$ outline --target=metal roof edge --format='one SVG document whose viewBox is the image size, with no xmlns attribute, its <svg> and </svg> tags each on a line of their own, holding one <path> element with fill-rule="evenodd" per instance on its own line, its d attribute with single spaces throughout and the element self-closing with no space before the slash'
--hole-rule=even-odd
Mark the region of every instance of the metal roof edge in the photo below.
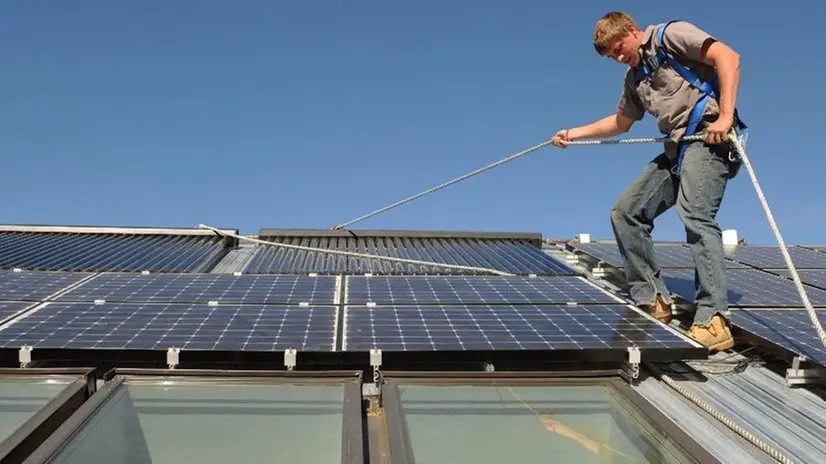
<svg viewBox="0 0 826 464">
<path fill-rule="evenodd" d="M 215 232 L 206 229 L 186 228 L 140 227 L 95 226 L 88 225 L 78 226 L 56 225 L 0 224 L 0 232 L 57 233 L 73 233 L 106 234 L 149 235 L 215 235 Z M 225 233 L 239 234 L 239 229 L 218 229 Z"/>
</svg>

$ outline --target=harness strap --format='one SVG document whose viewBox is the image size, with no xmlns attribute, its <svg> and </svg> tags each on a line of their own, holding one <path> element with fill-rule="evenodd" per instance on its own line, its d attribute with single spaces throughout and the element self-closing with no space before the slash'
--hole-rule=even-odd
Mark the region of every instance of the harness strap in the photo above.
<svg viewBox="0 0 826 464">
<path fill-rule="evenodd" d="M 637 83 L 648 77 L 650 73 L 664 63 L 666 63 L 691 85 L 701 91 L 702 95 L 694 105 L 688 119 L 685 135 L 692 135 L 696 134 L 709 99 L 719 100 L 719 83 L 716 76 L 709 82 L 703 80 L 692 70 L 681 63 L 665 50 L 663 37 L 665 30 L 673 21 L 669 21 L 658 30 L 655 45 L 656 53 L 634 72 Z M 671 173 L 679 177 L 687 144 L 686 142 L 679 142 L 677 159 Z M 745 143 L 745 135 L 747 131 L 747 127 L 740 119 L 735 108 L 734 129 L 738 137 L 742 137 L 741 143 Z M 737 153 L 731 152 L 729 156 L 731 161 L 735 161 Z"/>
</svg>

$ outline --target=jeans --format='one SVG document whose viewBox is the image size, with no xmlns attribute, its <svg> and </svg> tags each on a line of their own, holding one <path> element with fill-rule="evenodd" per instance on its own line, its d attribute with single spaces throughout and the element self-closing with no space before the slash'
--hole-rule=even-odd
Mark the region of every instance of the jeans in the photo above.
<svg viewBox="0 0 826 464">
<path fill-rule="evenodd" d="M 626 191 L 620 196 L 611 212 L 611 221 L 620 252 L 625 262 L 625 273 L 631 297 L 637 305 L 652 304 L 658 293 L 669 305 L 672 301 L 655 260 L 651 235 L 655 219 L 676 204 L 679 216 L 685 227 L 687 241 L 695 261 L 695 297 L 697 309 L 694 319 L 695 324 L 708 325 L 715 314 L 729 318 L 722 234 L 716 218 L 728 181 L 736 176 L 740 162 L 729 160 L 729 145 L 707 145 L 701 141 L 689 143 L 684 155 L 680 178 L 671 173 L 672 163 L 666 155 L 662 154 L 652 160 Z"/>
</svg>

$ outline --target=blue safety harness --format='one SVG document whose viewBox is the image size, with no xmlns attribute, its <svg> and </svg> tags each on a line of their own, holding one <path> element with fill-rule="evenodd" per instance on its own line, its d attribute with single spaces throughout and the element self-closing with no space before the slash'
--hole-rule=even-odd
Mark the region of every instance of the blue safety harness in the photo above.
<svg viewBox="0 0 826 464">
<path fill-rule="evenodd" d="M 696 133 L 709 99 L 716 99 L 719 103 L 719 84 L 716 74 L 711 82 L 706 82 L 690 69 L 679 62 L 670 54 L 666 52 L 663 43 L 663 38 L 666 27 L 675 21 L 671 21 L 662 26 L 657 33 L 657 39 L 655 43 L 656 53 L 634 71 L 636 84 L 645 79 L 657 68 L 664 63 L 668 63 L 673 69 L 691 85 L 700 90 L 702 94 L 690 113 L 686 129 L 686 135 L 692 135 Z M 745 146 L 748 132 L 747 126 L 741 121 L 735 108 L 734 125 L 735 133 L 742 145 Z M 676 162 L 672 172 L 679 177 L 684 154 L 687 146 L 686 142 L 680 142 Z M 736 153 L 731 152 L 729 156 L 731 162 L 736 160 Z"/>
</svg>

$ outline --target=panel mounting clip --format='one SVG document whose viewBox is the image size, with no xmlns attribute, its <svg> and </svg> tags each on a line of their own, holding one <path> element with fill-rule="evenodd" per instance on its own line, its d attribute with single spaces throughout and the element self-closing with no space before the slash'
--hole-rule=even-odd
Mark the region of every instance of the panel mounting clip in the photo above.
<svg viewBox="0 0 826 464">
<path fill-rule="evenodd" d="M 593 277 L 599 279 L 607 277 L 607 273 L 601 263 L 591 270 Z"/>
<path fill-rule="evenodd" d="M 143 270 L 142 272 L 141 270 L 141 275 L 150 275 L 150 271 L 148 270 Z"/>
<path fill-rule="evenodd" d="M 167 351 L 167 361 L 168 369 L 172 370 L 173 369 L 177 368 L 180 362 L 180 348 L 174 347 L 170 347 Z"/>
<path fill-rule="evenodd" d="M 295 349 L 286 349 L 284 353 L 284 364 L 287 370 L 293 370 L 297 363 L 297 353 Z"/>
<path fill-rule="evenodd" d="M 810 366 L 805 366 L 807 359 L 805 356 L 794 356 L 791 367 L 786 370 L 786 381 L 787 385 L 792 386 L 806 384 L 826 384 L 826 370 L 820 367 Z"/>
<path fill-rule="evenodd" d="M 630 383 L 639 378 L 640 370 L 641 354 L 639 348 L 635 346 L 627 348 L 628 356 L 625 369 L 623 371 L 623 375 Z"/>
<path fill-rule="evenodd" d="M 381 378 L 380 367 L 382 363 L 382 353 L 380 349 L 370 349 L 370 364 L 373 369 L 373 379 L 374 383 L 378 386 Z"/>
<path fill-rule="evenodd" d="M 24 346 L 20 348 L 18 356 L 21 369 L 22 368 L 26 368 L 31 364 L 32 360 L 31 354 L 33 348 L 30 346 Z"/>
</svg>

